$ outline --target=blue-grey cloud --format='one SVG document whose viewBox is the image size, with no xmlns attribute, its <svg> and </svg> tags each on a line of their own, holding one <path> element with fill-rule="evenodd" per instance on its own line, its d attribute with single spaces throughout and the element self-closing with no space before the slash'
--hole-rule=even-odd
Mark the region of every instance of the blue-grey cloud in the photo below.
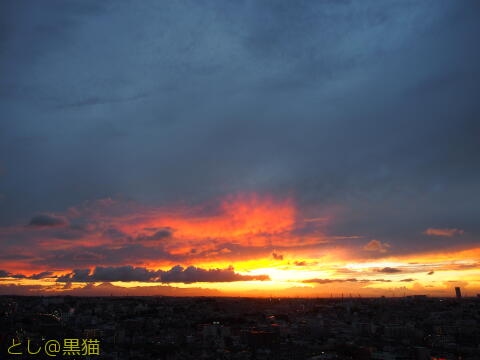
<svg viewBox="0 0 480 360">
<path fill-rule="evenodd" d="M 153 234 L 149 235 L 147 235 L 143 234 L 138 236 L 134 239 L 130 239 L 133 241 L 148 241 L 146 242 L 153 241 L 164 240 L 169 238 L 173 235 L 173 230 L 170 228 L 166 227 L 166 228 L 159 229 L 155 229 Z"/>
<path fill-rule="evenodd" d="M 63 218 L 56 216 L 45 214 L 41 214 L 33 217 L 30 221 L 28 225 L 34 227 L 52 227 L 63 226 L 67 224 L 66 220 Z"/>
<path fill-rule="evenodd" d="M 387 267 L 383 267 L 385 268 L 379 269 L 378 268 L 377 272 L 389 274 L 393 274 L 402 272 L 402 270 L 397 268 Z"/>
<path fill-rule="evenodd" d="M 184 283 L 207 282 L 223 282 L 246 281 L 258 280 L 262 281 L 269 280 L 268 275 L 244 275 L 236 273 L 232 267 L 221 269 L 203 269 L 198 267 L 192 266 L 185 268 L 179 265 L 173 267 L 169 270 L 165 271 L 161 270 L 150 270 L 143 267 L 135 267 L 128 265 L 127 266 L 107 267 L 97 266 L 90 275 L 90 269 L 78 269 L 57 278 L 57 282 L 112 282 L 119 281 L 128 282 L 132 281 L 143 282 Z"/>
<path fill-rule="evenodd" d="M 480 133 L 478 94 L 480 88 L 478 39 L 480 6 L 477 0 L 415 1 L 246 1 L 168 2 L 144 1 L 140 3 L 90 0 L 80 2 L 3 1 L 0 5 L 0 159 L 1 225 L 25 223 L 38 211 L 63 211 L 86 200 L 117 196 L 149 204 L 183 201 L 195 203 L 237 191 L 256 191 L 276 194 L 293 193 L 301 208 L 313 212 L 330 205 L 339 205 L 345 210 L 327 230 L 334 235 L 359 235 L 390 244 L 389 253 L 430 250 L 448 246 L 452 240 L 428 238 L 421 232 L 428 228 L 463 228 L 462 245 L 477 244 L 480 227 L 478 220 Z M 60 239 L 73 240 L 79 236 L 70 231 L 57 233 Z M 36 219 L 32 225 L 48 224 L 47 219 Z M 370 251 L 368 256 L 383 256 Z"/>
<path fill-rule="evenodd" d="M 246 281 L 251 281 L 255 280 L 263 281 L 270 280 L 269 275 L 244 275 L 236 273 L 232 267 L 224 269 L 204 269 L 197 267 L 191 266 L 184 268 L 178 265 L 173 267 L 169 270 L 160 272 L 160 276 L 161 282 L 168 283 L 183 283 L 206 282 L 223 282 Z"/>
</svg>

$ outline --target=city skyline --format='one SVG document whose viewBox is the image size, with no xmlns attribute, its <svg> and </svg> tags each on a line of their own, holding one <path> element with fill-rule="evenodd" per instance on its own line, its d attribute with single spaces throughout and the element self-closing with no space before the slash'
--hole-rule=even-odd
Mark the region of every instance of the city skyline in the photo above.
<svg viewBox="0 0 480 360">
<path fill-rule="evenodd" d="M 0 294 L 45 295 L 120 295 L 328 297 L 332 294 L 359 297 L 419 295 L 453 297 L 458 286 L 464 297 L 480 294 L 480 170 L 479 73 L 480 53 L 476 34 L 480 32 L 478 1 L 441 1 L 337 1 L 275 1 L 141 2 L 1 2 L 0 7 L 0 263 Z"/>
</svg>

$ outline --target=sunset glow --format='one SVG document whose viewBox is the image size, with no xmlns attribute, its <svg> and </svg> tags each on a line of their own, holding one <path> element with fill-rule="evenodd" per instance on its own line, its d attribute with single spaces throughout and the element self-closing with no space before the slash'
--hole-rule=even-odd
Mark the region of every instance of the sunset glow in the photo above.
<svg viewBox="0 0 480 360">
<path fill-rule="evenodd" d="M 323 215 L 313 219 L 307 218 L 297 206 L 294 198 L 281 198 L 253 193 L 244 193 L 196 206 L 177 205 L 153 208 L 109 199 L 92 202 L 70 209 L 65 213 L 48 214 L 48 225 L 32 225 L 3 228 L 1 236 L 6 240 L 10 237 L 22 237 L 30 246 L 20 250 L 14 243 L 7 249 L 16 260 L 2 263 L 7 269 L 2 279 L 4 286 L 13 285 L 34 291 L 62 293 L 79 292 L 86 286 L 91 289 L 104 283 L 111 283 L 110 291 L 138 291 L 141 287 L 162 293 L 163 289 L 157 287 L 162 284 L 184 289 L 192 288 L 199 293 L 210 289 L 226 296 L 248 295 L 252 296 L 329 296 L 346 292 L 361 296 L 400 295 L 420 292 L 435 295 L 452 295 L 452 287 L 459 282 L 471 293 L 479 290 L 480 269 L 479 262 L 480 248 L 452 246 L 450 250 L 417 252 L 398 254 L 395 247 L 372 246 L 372 239 L 361 235 L 342 236 L 328 231 L 338 215 L 325 216 L 325 209 L 318 209 Z"/>
<path fill-rule="evenodd" d="M 346 295 L 367 297 L 416 295 L 455 296 L 454 287 L 461 287 L 463 294 L 480 295 L 480 139 L 478 62 L 478 1 L 407 2 L 319 1 L 303 2 L 285 1 L 181 2 L 108 2 L 84 0 L 71 3 L 7 1 L 2 7 L 1 39 L 0 113 L 0 294 L 130 295 L 327 297 Z"/>
</svg>

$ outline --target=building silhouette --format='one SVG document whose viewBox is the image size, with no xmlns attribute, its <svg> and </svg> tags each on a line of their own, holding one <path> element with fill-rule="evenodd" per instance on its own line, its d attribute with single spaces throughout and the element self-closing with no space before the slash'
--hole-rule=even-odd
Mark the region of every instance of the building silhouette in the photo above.
<svg viewBox="0 0 480 360">
<path fill-rule="evenodd" d="M 455 287 L 456 298 L 459 299 L 461 299 L 462 298 L 461 291 L 460 287 Z"/>
</svg>

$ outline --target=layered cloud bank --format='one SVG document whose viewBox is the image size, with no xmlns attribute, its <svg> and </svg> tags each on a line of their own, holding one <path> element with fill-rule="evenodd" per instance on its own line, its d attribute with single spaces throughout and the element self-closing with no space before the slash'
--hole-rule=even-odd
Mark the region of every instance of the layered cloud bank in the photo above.
<svg viewBox="0 0 480 360">
<path fill-rule="evenodd" d="M 117 293 L 133 288 L 129 293 L 145 293 L 147 287 L 154 293 L 168 294 L 169 289 L 195 288 L 195 293 L 217 291 L 217 295 L 244 295 L 261 296 L 274 292 L 281 296 L 321 296 L 333 291 L 348 291 L 365 295 L 423 292 L 440 295 L 451 295 L 450 288 L 460 280 L 474 292 L 479 288 L 476 278 L 480 271 L 480 248 L 471 245 L 468 232 L 429 228 L 412 235 L 423 239 L 428 244 L 422 252 L 413 246 L 406 248 L 389 240 L 370 239 L 366 234 L 340 235 L 336 226 L 345 212 L 336 207 L 316 208 L 315 212 L 302 210 L 292 196 L 281 198 L 250 193 L 230 196 L 194 206 L 183 204 L 160 207 L 152 207 L 129 201 L 106 199 L 86 203 L 63 212 L 35 215 L 23 225 L 1 228 L 0 237 L 4 245 L 0 275 L 3 292 L 38 293 L 72 293 L 90 294 L 108 288 L 97 284 L 108 283 L 111 291 Z M 453 237 L 455 241 L 440 248 L 433 237 Z M 159 287 L 159 283 L 174 286 Z"/>
<path fill-rule="evenodd" d="M 114 267 L 96 267 L 91 275 L 89 269 L 75 270 L 71 273 L 58 277 L 56 282 L 113 282 L 117 281 L 128 282 L 132 281 L 141 282 L 183 283 L 209 282 L 225 282 L 261 280 L 260 281 L 270 280 L 267 275 L 243 275 L 235 273 L 233 267 L 225 269 L 209 269 L 207 270 L 191 266 L 186 269 L 178 265 L 167 271 L 160 270 L 154 271 L 139 267 L 126 266 Z"/>
</svg>

